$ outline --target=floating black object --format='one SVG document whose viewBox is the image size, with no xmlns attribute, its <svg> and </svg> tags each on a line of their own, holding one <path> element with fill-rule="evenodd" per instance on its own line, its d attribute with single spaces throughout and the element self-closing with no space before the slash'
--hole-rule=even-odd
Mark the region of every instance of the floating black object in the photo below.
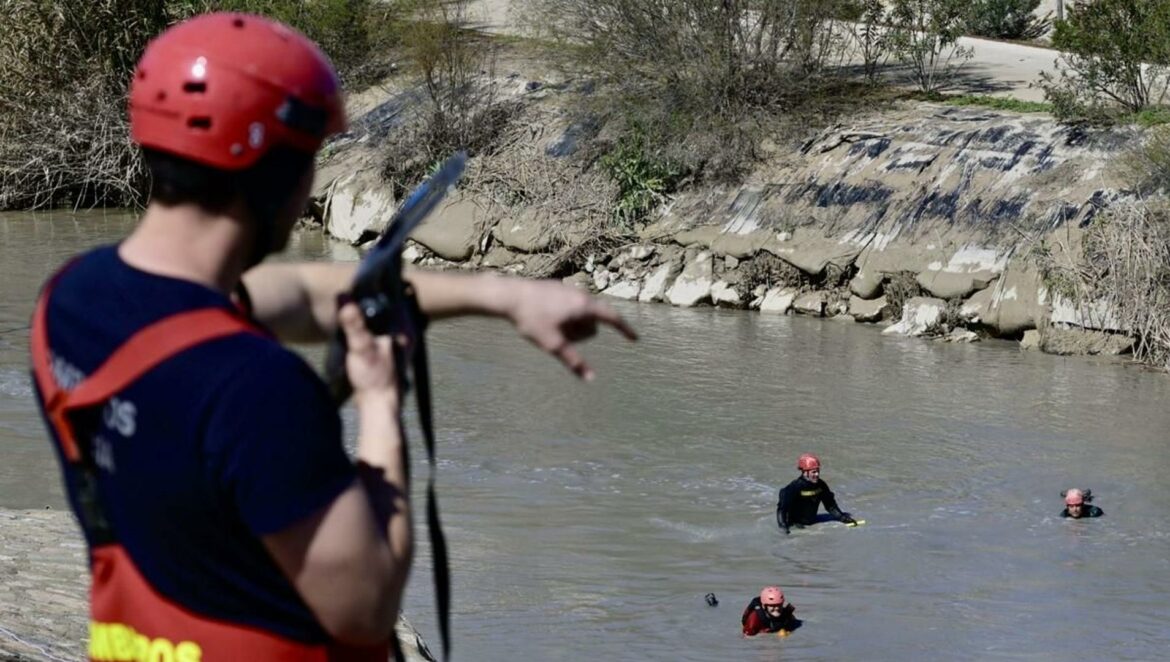
<svg viewBox="0 0 1170 662">
<path fill-rule="evenodd" d="M 719 603 L 714 593 L 707 593 L 705 596 L 705 600 L 708 606 L 714 607 L 718 605 Z"/>
</svg>

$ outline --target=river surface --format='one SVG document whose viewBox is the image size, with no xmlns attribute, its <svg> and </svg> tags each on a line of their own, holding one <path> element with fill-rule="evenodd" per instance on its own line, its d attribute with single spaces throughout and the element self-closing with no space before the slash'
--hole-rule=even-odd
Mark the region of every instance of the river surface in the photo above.
<svg viewBox="0 0 1170 662">
<path fill-rule="evenodd" d="M 1008 342 L 954 345 L 882 336 L 875 327 L 806 318 L 656 305 L 620 305 L 644 338 L 631 345 L 608 333 L 584 349 L 600 374 L 595 384 L 578 384 L 498 321 L 466 320 L 436 324 L 431 334 L 440 458 L 440 497 L 452 559 L 454 652 L 459 660 L 531 660 L 1162 659 L 1170 646 L 1170 472 L 1170 378 L 1115 361 L 1024 353 Z M 52 216 L 0 215 L 0 508 L 63 507 L 60 485 L 26 379 L 25 329 L 37 288 L 53 267 L 84 247 L 113 242 L 132 226 L 126 215 L 58 213 Z M 816 452 L 843 508 L 868 521 L 858 528 L 825 523 L 784 536 L 773 520 L 776 490 L 796 476 L 795 459 L 804 451 Z M 780 584 L 805 623 L 791 637 L 740 638 L 739 614 L 752 595 L 766 584 Z M 437 652 L 425 526 L 418 517 L 419 560 L 405 608 Z M 1059 491 L 1070 486 L 1092 487 L 1105 518 L 1083 521 L 1061 520 Z M 353 252 L 307 232 L 295 240 L 292 253 L 314 259 L 353 258 Z M 423 466 L 416 467 L 419 514 Z M 708 591 L 717 594 L 719 607 L 704 604 Z"/>
</svg>

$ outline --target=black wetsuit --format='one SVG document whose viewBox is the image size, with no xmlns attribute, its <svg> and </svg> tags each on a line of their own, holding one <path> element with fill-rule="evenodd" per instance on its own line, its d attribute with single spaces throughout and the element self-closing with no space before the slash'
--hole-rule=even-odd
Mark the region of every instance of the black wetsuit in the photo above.
<svg viewBox="0 0 1170 662">
<path fill-rule="evenodd" d="M 1096 506 L 1085 504 L 1087 505 L 1082 506 L 1082 514 L 1080 518 L 1093 518 L 1102 516 L 1104 513 L 1102 509 Z M 1066 506 L 1066 508 L 1061 512 L 1060 516 L 1064 518 L 1072 518 Z"/>
<path fill-rule="evenodd" d="M 810 525 L 816 522 L 816 517 L 819 507 L 823 503 L 827 512 L 835 519 L 840 520 L 848 516 L 839 509 L 833 493 L 824 479 L 814 483 L 808 480 L 802 475 L 779 491 L 776 515 L 778 525 L 786 531 L 792 524 Z"/>
</svg>

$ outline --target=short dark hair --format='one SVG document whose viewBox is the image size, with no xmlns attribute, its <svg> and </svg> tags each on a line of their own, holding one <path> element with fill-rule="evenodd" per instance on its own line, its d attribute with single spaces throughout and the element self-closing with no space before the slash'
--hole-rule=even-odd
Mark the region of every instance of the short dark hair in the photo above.
<svg viewBox="0 0 1170 662">
<path fill-rule="evenodd" d="M 241 195 L 253 214 L 267 216 L 281 207 L 296 184 L 312 164 L 313 155 L 286 147 L 273 147 L 250 168 L 239 171 L 228 171 L 201 164 L 163 151 L 147 148 L 143 148 L 144 158 L 152 179 L 150 199 L 166 205 L 195 204 L 213 212 L 223 212 Z"/>
</svg>

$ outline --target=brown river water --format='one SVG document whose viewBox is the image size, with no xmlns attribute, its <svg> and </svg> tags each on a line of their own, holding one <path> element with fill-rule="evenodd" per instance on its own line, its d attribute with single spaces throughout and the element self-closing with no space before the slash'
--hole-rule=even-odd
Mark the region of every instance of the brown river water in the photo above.
<svg viewBox="0 0 1170 662">
<path fill-rule="evenodd" d="M 1170 378 L 1114 360 L 1056 357 L 1018 351 L 1014 343 L 996 341 L 967 346 L 881 336 L 873 326 L 744 312 L 621 304 L 644 338 L 630 345 L 609 334 L 584 348 L 600 374 L 594 385 L 578 384 L 498 321 L 465 320 L 436 324 L 431 333 L 440 462 L 440 497 L 452 559 L 454 653 L 458 660 L 543 660 L 1162 659 L 1170 648 L 1170 485 Z M 38 287 L 53 268 L 79 249 L 117 241 L 133 224 L 126 214 L 0 215 L 0 508 L 64 507 L 58 476 L 33 402 L 26 369 L 27 322 Z M 868 521 L 855 529 L 829 522 L 784 536 L 773 521 L 776 490 L 796 476 L 795 459 L 804 451 L 816 452 L 843 508 Z M 780 584 L 805 623 L 788 639 L 739 636 L 739 612 L 761 585 Z M 405 609 L 436 645 L 426 534 L 419 519 L 420 550 Z M 1091 521 L 1061 520 L 1059 491 L 1070 486 L 1091 487 L 1107 516 Z M 292 255 L 312 259 L 354 258 L 352 251 L 307 232 L 295 238 Z M 703 602 L 709 591 L 721 601 L 714 609 Z M 320 365 L 320 351 L 306 350 L 307 359 Z"/>
</svg>

